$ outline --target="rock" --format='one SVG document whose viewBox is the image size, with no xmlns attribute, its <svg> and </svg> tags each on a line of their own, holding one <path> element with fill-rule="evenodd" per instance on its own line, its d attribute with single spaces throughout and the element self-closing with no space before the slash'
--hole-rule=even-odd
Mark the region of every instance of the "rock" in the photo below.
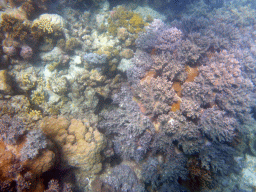
<svg viewBox="0 0 256 192">
<path fill-rule="evenodd" d="M 61 62 L 62 58 L 62 52 L 60 48 L 56 47 L 54 49 L 49 52 L 43 53 L 40 54 L 40 57 L 42 61 L 47 62 Z"/>
<path fill-rule="evenodd" d="M 123 49 L 120 54 L 121 57 L 128 59 L 132 58 L 134 56 L 134 52 L 130 49 Z"/>
<path fill-rule="evenodd" d="M 120 62 L 120 64 L 119 64 L 117 69 L 123 72 L 125 72 L 132 67 L 133 67 L 133 64 L 131 60 L 129 59 L 127 59 L 123 58 Z"/>
<path fill-rule="evenodd" d="M 247 154 L 245 163 L 247 166 L 242 171 L 242 179 L 240 180 L 244 182 L 241 182 L 242 187 L 241 188 L 243 189 L 250 190 L 254 188 L 255 190 L 256 186 L 256 176 L 255 172 L 256 166 L 256 157 L 252 156 L 251 156 Z"/>
</svg>

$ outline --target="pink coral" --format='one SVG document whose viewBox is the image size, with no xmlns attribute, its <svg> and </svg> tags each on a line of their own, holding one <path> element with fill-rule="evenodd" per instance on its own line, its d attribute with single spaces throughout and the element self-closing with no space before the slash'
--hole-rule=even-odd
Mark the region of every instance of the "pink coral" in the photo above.
<svg viewBox="0 0 256 192">
<path fill-rule="evenodd" d="M 11 56 L 15 56 L 17 53 L 16 48 L 12 46 L 3 46 L 3 51 L 6 55 Z"/>
<path fill-rule="evenodd" d="M 25 45 L 21 47 L 20 55 L 23 59 L 27 60 L 31 58 L 32 58 L 33 54 L 33 51 L 31 47 L 26 45 Z"/>
</svg>

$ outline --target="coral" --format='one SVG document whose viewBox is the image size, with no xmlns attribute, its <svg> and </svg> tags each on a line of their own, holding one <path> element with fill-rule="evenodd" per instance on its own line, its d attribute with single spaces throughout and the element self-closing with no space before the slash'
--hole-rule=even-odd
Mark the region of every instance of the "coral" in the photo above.
<svg viewBox="0 0 256 192">
<path fill-rule="evenodd" d="M 218 144 L 207 142 L 205 146 L 202 149 L 199 154 L 199 156 L 201 163 L 201 167 L 206 170 L 211 171 L 211 173 L 218 175 L 227 175 L 232 172 L 237 171 L 239 171 L 240 168 L 236 166 L 236 162 L 234 158 L 234 156 L 236 153 L 235 149 L 227 145 L 223 144 Z"/>
<path fill-rule="evenodd" d="M 65 50 L 67 51 L 71 51 L 80 46 L 80 42 L 75 38 L 71 38 L 67 40 L 65 46 Z"/>
<path fill-rule="evenodd" d="M 162 50 L 174 51 L 181 42 L 181 41 L 183 34 L 180 30 L 175 27 L 174 27 L 163 30 L 158 36 L 157 39 L 157 45 L 156 43 L 155 48 Z"/>
<path fill-rule="evenodd" d="M 117 31 L 117 38 L 121 40 L 126 40 L 129 34 L 130 33 L 128 33 L 126 28 L 120 27 L 122 28 L 118 28 Z"/>
<path fill-rule="evenodd" d="M 143 185 L 139 183 L 138 179 L 135 173 L 128 165 L 122 164 L 113 168 L 110 174 L 104 179 L 104 183 L 105 182 L 114 188 L 115 191 L 134 191 L 141 192 L 145 191 L 144 187 Z"/>
<path fill-rule="evenodd" d="M 154 118 L 164 113 L 166 113 L 171 110 L 171 105 L 179 99 L 175 96 L 175 92 L 172 88 L 172 83 L 165 78 L 158 78 L 160 77 L 154 78 L 145 76 L 140 82 L 141 85 L 138 85 L 138 90 L 141 90 L 139 94 L 139 99 L 141 107 L 141 110 L 144 114 Z"/>
<path fill-rule="evenodd" d="M 235 118 L 228 116 L 228 114 L 223 111 L 219 110 L 215 108 L 211 108 L 204 110 L 201 116 L 199 123 L 200 128 L 204 134 L 212 140 L 214 141 L 223 142 L 231 142 L 235 136 L 237 134 L 235 134 L 238 128 L 239 124 L 237 120 Z"/>
<path fill-rule="evenodd" d="M 203 168 L 202 168 L 199 160 L 195 158 L 190 158 L 187 164 L 187 166 L 189 171 L 189 175 L 191 180 L 191 186 L 192 190 L 201 190 L 201 188 L 212 188 L 210 187 L 213 182 L 213 174 L 209 171 L 211 170 L 207 170 Z"/>
<path fill-rule="evenodd" d="M 44 136 L 42 131 L 40 129 L 36 129 L 29 132 L 26 136 L 26 142 L 23 147 L 20 151 L 21 155 L 21 161 L 25 161 L 28 159 L 33 159 L 39 154 L 39 150 L 43 149 L 47 147 L 46 137 Z"/>
<path fill-rule="evenodd" d="M 13 56 L 17 55 L 17 51 L 15 47 L 13 46 L 8 46 L 10 47 L 4 46 L 3 47 L 3 53 L 4 53 L 8 56 Z"/>
<path fill-rule="evenodd" d="M 42 191 L 43 185 L 41 178 L 42 174 L 52 168 L 55 162 L 56 158 L 55 153 L 51 150 L 54 148 L 46 148 L 46 142 L 45 137 L 42 141 L 43 136 L 41 131 L 35 130 L 29 131 L 25 133 L 25 129 L 29 129 L 23 125 L 20 120 L 5 115 L 0 118 L 1 133 L 2 137 L 0 144 L 0 189 L 3 191 Z M 28 159 L 24 159 L 24 157 L 28 157 Z M 4 131 L 5 127 L 8 130 Z"/>
<path fill-rule="evenodd" d="M 142 49 L 146 50 L 155 48 L 157 42 L 158 36 L 164 30 L 166 26 L 165 25 L 161 20 L 155 19 L 154 20 L 150 25 L 146 27 L 146 31 L 139 34 L 138 37 L 135 42 L 137 47 L 141 49 Z"/>
<path fill-rule="evenodd" d="M 30 0 L 31 1 L 27 1 L 25 2 L 21 5 L 21 9 L 25 12 L 28 17 L 32 17 L 34 13 L 35 13 L 37 8 L 34 3 Z"/>
<path fill-rule="evenodd" d="M 60 188 L 59 183 L 57 180 L 53 180 L 53 179 L 49 181 L 48 184 L 48 189 L 43 192 L 60 192 Z"/>
<path fill-rule="evenodd" d="M 84 60 L 89 63 L 89 64 L 91 68 L 95 68 L 100 66 L 104 66 L 105 63 L 106 65 L 107 59 L 107 55 L 103 54 L 100 55 L 95 53 L 89 53 L 85 55 L 84 56 Z"/>
<path fill-rule="evenodd" d="M 37 90 L 34 90 L 31 95 L 31 102 L 36 105 L 39 105 L 45 102 L 45 92 L 41 89 Z"/>
<path fill-rule="evenodd" d="M 180 106 L 182 114 L 187 117 L 193 119 L 197 119 L 199 118 L 201 114 L 201 110 L 200 105 L 195 101 L 190 100 L 192 99 L 182 99 L 181 106 Z"/>
<path fill-rule="evenodd" d="M 0 94 L 10 94 L 12 93 L 12 89 L 9 75 L 8 74 L 7 70 L 0 70 Z"/>
<path fill-rule="evenodd" d="M 50 84 L 51 90 L 55 93 L 59 95 L 65 95 L 67 93 L 68 89 L 68 82 L 66 78 L 65 77 L 61 77 L 59 78 L 55 78 L 51 81 L 49 82 Z"/>
<path fill-rule="evenodd" d="M 79 181 L 79 187 L 85 187 L 86 183 L 86 178 L 100 172 L 102 168 L 102 158 L 100 153 L 104 148 L 106 144 L 106 140 L 104 136 L 96 129 L 90 126 L 90 122 L 84 119 L 84 123 L 80 120 L 73 119 L 70 121 L 62 117 L 57 118 L 49 117 L 45 117 L 42 121 L 40 126 L 45 134 L 47 136 L 52 139 L 56 143 L 60 150 L 60 154 L 62 158 L 62 162 L 61 165 L 63 168 L 72 166 L 77 169 L 74 172 L 77 181 Z"/>
<path fill-rule="evenodd" d="M 145 25 L 145 22 L 144 22 L 142 17 L 139 14 L 135 13 L 134 13 L 132 17 L 129 21 L 130 26 L 128 27 L 128 31 L 132 33 L 137 33 L 141 32 Z"/>
<path fill-rule="evenodd" d="M 181 179 L 185 181 L 186 180 L 188 176 L 188 172 L 186 168 L 187 159 L 181 154 L 176 154 L 172 148 L 172 153 L 169 154 L 170 156 L 167 155 L 166 159 L 164 162 L 157 158 L 150 157 L 142 166 L 142 177 L 144 182 L 152 188 L 150 189 L 157 190 L 162 190 L 163 184 L 172 183 L 173 187 L 169 186 L 169 189 L 173 188 L 174 189 L 169 191 L 175 191 L 182 186 L 177 181 Z"/>
<path fill-rule="evenodd" d="M 140 111 L 138 104 L 132 100 L 132 96 L 131 91 L 127 86 L 123 86 L 120 93 L 116 94 L 113 99 L 114 103 L 119 104 L 120 108 L 107 111 L 103 112 L 100 114 L 103 118 L 101 122 L 100 121 L 98 125 L 98 129 L 104 132 L 107 136 L 112 137 L 114 136 L 113 142 L 114 144 L 114 150 L 116 154 L 121 156 L 124 160 L 129 159 L 134 159 L 138 161 L 142 159 L 145 153 L 143 153 L 147 150 L 146 146 L 140 146 L 139 141 L 142 141 L 142 137 L 146 137 L 146 130 L 155 131 L 152 124 L 147 117 L 143 115 Z"/>
<path fill-rule="evenodd" d="M 16 144 L 19 137 L 23 135 L 25 131 L 25 128 L 22 121 L 16 118 L 12 118 L 7 115 L 3 115 L 0 120 L 0 134 L 2 139 L 8 144 Z"/>
<path fill-rule="evenodd" d="M 23 22 L 23 20 L 21 20 L 15 17 L 10 14 L 11 15 L 6 14 L 2 14 L 2 16 L 1 27 L 3 31 L 8 33 L 10 35 L 8 36 L 15 39 L 22 40 L 20 41 L 27 39 L 31 33 L 31 27 L 29 23 L 27 22 Z"/>
<path fill-rule="evenodd" d="M 134 54 L 132 50 L 130 49 L 124 49 L 120 52 L 120 56 L 124 58 L 128 59 L 132 58 Z"/>
<path fill-rule="evenodd" d="M 115 36 L 116 36 L 119 29 L 117 28 L 123 28 L 127 29 L 131 34 L 135 33 L 135 34 L 143 30 L 143 29 L 146 24 L 143 20 L 141 16 L 137 13 L 135 13 L 131 11 L 126 10 L 124 7 L 120 6 L 118 6 L 111 11 L 110 16 L 108 19 L 108 31 L 110 35 Z"/>
<path fill-rule="evenodd" d="M 33 54 L 33 51 L 31 47 L 26 45 L 23 45 L 21 48 L 20 55 L 23 59 L 27 60 L 32 58 Z"/>
<path fill-rule="evenodd" d="M 129 82 L 133 83 L 134 86 L 139 83 L 139 80 L 144 77 L 147 71 L 149 71 L 153 64 L 154 64 L 152 59 L 149 54 L 143 51 L 141 51 L 137 50 L 134 57 L 133 62 L 134 63 L 133 67 L 129 68 L 127 71 L 127 75 Z"/>
<path fill-rule="evenodd" d="M 38 78 L 38 75 L 35 70 L 32 66 L 25 68 L 21 68 L 15 65 L 12 70 L 12 78 L 13 78 L 15 82 L 17 87 L 24 92 L 26 92 L 30 90 L 34 89 L 37 84 L 38 82 L 39 84 L 41 80 L 42 79 Z"/>
<path fill-rule="evenodd" d="M 34 20 L 32 24 L 31 29 L 32 33 L 35 38 L 41 38 L 45 35 L 50 35 L 52 34 L 57 35 L 59 32 L 60 34 L 65 27 L 66 23 L 66 22 L 60 15 L 54 14 L 41 14 L 39 18 Z"/>
</svg>

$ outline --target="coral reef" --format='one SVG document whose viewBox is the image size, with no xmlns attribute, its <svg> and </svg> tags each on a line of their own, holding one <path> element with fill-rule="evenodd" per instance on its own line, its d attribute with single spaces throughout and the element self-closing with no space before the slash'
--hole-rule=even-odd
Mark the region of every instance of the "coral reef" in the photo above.
<svg viewBox="0 0 256 192">
<path fill-rule="evenodd" d="M 0 167 L 0 191 L 110 191 L 211 191 L 249 191 L 255 187 L 253 170 L 255 150 L 255 125 L 256 111 L 255 100 L 256 70 L 255 63 L 256 57 L 255 12 L 256 4 L 251 0 L 208 1 L 204 0 L 176 1 L 172 0 L 108 1 L 96 0 L 86 1 L 78 0 L 74 1 L 66 0 L 51 1 L 45 0 L 0 0 Z M 161 9 L 161 13 L 156 12 Z"/>
</svg>

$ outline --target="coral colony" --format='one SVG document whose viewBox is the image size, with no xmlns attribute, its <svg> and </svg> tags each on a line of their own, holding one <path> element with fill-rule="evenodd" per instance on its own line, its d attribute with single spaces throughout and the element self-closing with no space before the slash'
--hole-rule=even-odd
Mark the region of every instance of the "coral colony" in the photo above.
<svg viewBox="0 0 256 192">
<path fill-rule="evenodd" d="M 234 191 L 253 192 L 256 188 L 256 50 L 256 2 L 249 0 L 220 0 L 216 1 L 200 0 L 150 0 L 128 1 L 100 0 L 0 0 L 0 169 L 0 191 L 7 192 L 146 192 L 203 192 Z"/>
</svg>

